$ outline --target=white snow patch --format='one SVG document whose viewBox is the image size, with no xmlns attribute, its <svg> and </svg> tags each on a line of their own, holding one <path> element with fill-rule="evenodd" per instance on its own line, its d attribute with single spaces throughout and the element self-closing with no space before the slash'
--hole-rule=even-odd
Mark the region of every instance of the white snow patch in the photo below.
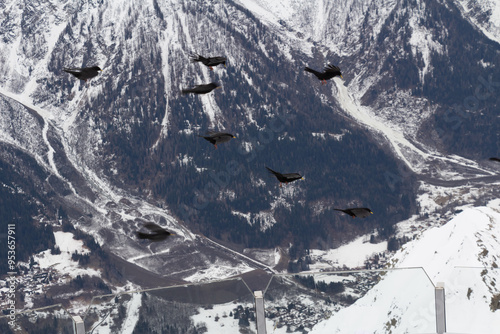
<svg viewBox="0 0 500 334">
<path fill-rule="evenodd" d="M 74 239 L 74 235 L 72 233 L 60 231 L 56 231 L 58 232 L 54 232 L 55 241 L 61 252 L 65 252 L 74 253 L 75 251 L 80 254 L 86 254 L 90 251 L 84 248 L 83 241 Z"/>
<path fill-rule="evenodd" d="M 142 304 L 142 293 L 133 293 L 131 300 L 127 304 L 127 308 L 126 313 L 125 320 L 123 324 L 121 333 L 126 334 L 132 334 L 135 328 L 136 323 L 139 319 L 139 314 L 140 308 Z"/>
<path fill-rule="evenodd" d="M 213 280 L 214 276 L 218 279 L 223 279 L 238 275 L 250 271 L 254 269 L 245 264 L 241 263 L 235 266 L 232 264 L 218 259 L 213 263 L 209 264 L 209 267 L 199 269 L 196 274 L 184 278 L 185 281 L 196 283 L 196 282 L 200 282 Z"/>
<path fill-rule="evenodd" d="M 281 254 L 280 249 L 276 248 L 274 249 L 245 249 L 244 248 L 243 253 L 248 255 L 263 263 L 264 263 L 269 266 L 274 267 L 278 264 L 281 258 Z"/>
<path fill-rule="evenodd" d="M 422 316 L 422 308 L 430 305 L 434 306 L 434 288 L 422 269 L 414 269 L 410 270 L 401 270 L 389 272 L 382 276 L 380 282 L 352 305 L 333 314 L 331 318 L 315 325 L 310 334 L 337 333 L 431 333 L 435 332 L 435 315 L 431 314 L 426 318 Z"/>
<path fill-rule="evenodd" d="M 273 215 L 272 211 L 263 211 L 256 213 L 244 213 L 233 210 L 232 214 L 246 219 L 247 223 L 251 225 L 257 224 L 262 232 L 263 232 L 274 225 L 277 222 Z"/>
<path fill-rule="evenodd" d="M 191 318 L 195 326 L 199 324 L 205 324 L 207 329 L 207 333 L 240 333 L 239 319 L 234 319 L 234 316 L 229 316 L 238 305 L 233 302 L 216 305 L 212 305 L 212 308 L 198 308 L 198 314 L 192 316 Z M 256 325 L 255 321 L 250 321 L 250 325 L 248 328 L 252 334 L 256 331 Z M 255 306 L 251 304 L 240 303 L 245 308 L 247 307 L 253 310 Z M 249 290 L 249 298 L 251 294 Z"/>
<path fill-rule="evenodd" d="M 253 148 L 253 146 L 251 142 L 242 141 L 244 142 L 241 143 L 243 147 L 246 152 L 251 152 L 251 151 Z"/>
<path fill-rule="evenodd" d="M 497 0 L 480 0 L 476 1 L 472 0 L 454 0 L 459 4 L 458 8 L 462 11 L 463 15 L 473 22 L 472 23 L 479 27 L 486 37 L 496 42 L 500 43 L 500 2 Z M 476 17 L 472 14 L 478 15 Z"/>
<path fill-rule="evenodd" d="M 193 161 L 193 157 L 189 156 L 185 154 L 179 154 L 177 158 L 177 160 L 180 166 L 187 166 Z"/>
<path fill-rule="evenodd" d="M 341 141 L 343 137 L 345 134 L 345 132 L 338 134 L 323 132 L 317 132 L 319 133 L 313 132 L 311 136 L 316 137 L 324 140 L 328 138 L 332 138 L 337 141 Z"/>
<path fill-rule="evenodd" d="M 318 137 L 322 139 L 326 139 L 326 134 L 324 133 L 314 133 L 313 131 L 312 136 L 314 137 Z"/>
<path fill-rule="evenodd" d="M 366 235 L 357 238 L 351 242 L 336 249 L 325 251 L 315 249 L 311 250 L 311 259 L 317 263 L 310 265 L 311 270 L 318 269 L 325 269 L 325 262 L 330 266 L 345 266 L 349 268 L 355 268 L 364 267 L 364 262 L 373 255 L 379 253 L 387 251 L 387 242 L 385 241 L 375 244 L 368 242 L 370 235 Z"/>
<path fill-rule="evenodd" d="M 385 135 L 388 140 L 391 144 L 397 156 L 405 162 L 408 167 L 415 172 L 420 165 L 421 160 L 429 157 L 429 155 L 416 147 L 404 137 L 404 135 L 396 131 L 386 124 L 375 119 L 370 114 L 366 107 L 361 105 L 348 90 L 343 81 L 334 79 L 332 80 L 335 82 L 338 92 L 339 101 L 344 110 L 356 119 L 361 123 Z"/>
<path fill-rule="evenodd" d="M 221 192 L 218 198 L 219 201 L 227 199 L 231 201 L 235 200 L 236 198 L 236 194 L 234 191 L 230 190 L 226 189 L 228 190 L 221 191 Z"/>
<path fill-rule="evenodd" d="M 420 80 L 423 84 L 425 75 L 431 70 L 430 68 L 431 56 L 432 52 L 442 54 L 444 49 L 442 45 L 436 41 L 432 40 L 432 33 L 422 26 L 419 22 L 421 20 L 422 14 L 418 13 L 416 15 L 412 15 L 409 20 L 409 25 L 412 30 L 412 34 L 409 43 L 410 43 L 413 55 L 421 54 L 423 59 L 424 65 L 423 69 L 420 70 Z M 425 3 L 423 1 L 421 4 L 425 7 Z M 425 8 L 420 9 L 424 12 Z"/>
<path fill-rule="evenodd" d="M 81 276 L 85 275 L 101 277 L 101 272 L 90 268 L 83 269 L 79 266 L 78 262 L 72 260 L 72 255 L 75 251 L 80 254 L 87 254 L 89 251 L 83 248 L 83 242 L 80 240 L 75 240 L 72 233 L 59 231 L 53 233 L 56 241 L 56 245 L 61 251 L 61 253 L 56 255 L 52 255 L 50 249 L 39 253 L 34 256 L 35 261 L 39 263 L 41 269 L 45 269 L 52 268 L 62 275 L 68 275 L 73 278 L 79 275 Z"/>
</svg>

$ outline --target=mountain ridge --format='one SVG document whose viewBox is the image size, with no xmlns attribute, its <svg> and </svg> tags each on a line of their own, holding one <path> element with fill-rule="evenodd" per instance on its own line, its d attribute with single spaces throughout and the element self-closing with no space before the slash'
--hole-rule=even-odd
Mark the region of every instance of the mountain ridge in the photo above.
<svg viewBox="0 0 500 334">
<path fill-rule="evenodd" d="M 354 325 L 357 330 L 365 329 L 375 333 L 384 333 L 389 330 L 399 332 L 435 332 L 436 328 L 435 318 L 434 289 L 438 282 L 444 282 L 446 309 L 446 332 L 493 333 L 498 326 L 500 318 L 493 303 L 499 292 L 495 285 L 498 272 L 496 255 L 491 254 L 500 247 L 495 236 L 498 232 L 500 215 L 499 199 L 497 199 L 490 202 L 488 206 L 467 208 L 442 226 L 427 230 L 417 239 L 409 242 L 394 254 L 391 260 L 395 271 L 389 271 L 380 282 L 362 298 L 349 307 L 342 310 L 330 319 L 318 324 L 310 333 L 338 333 L 353 330 L 353 322 L 365 310 L 377 310 L 376 316 L 369 316 L 363 324 Z M 418 270 L 405 274 L 397 271 L 398 267 L 402 271 L 412 268 L 422 268 L 422 273 Z M 387 323 L 391 323 L 391 319 L 396 319 L 387 329 Z"/>
</svg>

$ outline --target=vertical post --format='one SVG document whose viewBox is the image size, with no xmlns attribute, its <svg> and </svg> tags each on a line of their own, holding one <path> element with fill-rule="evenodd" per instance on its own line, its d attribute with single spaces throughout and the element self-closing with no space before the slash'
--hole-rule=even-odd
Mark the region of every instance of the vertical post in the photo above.
<svg viewBox="0 0 500 334">
<path fill-rule="evenodd" d="M 446 332 L 446 323 L 445 300 L 445 291 L 443 282 L 437 282 L 435 289 L 435 296 L 436 318 L 436 331 L 438 334 L 442 334 Z"/>
<path fill-rule="evenodd" d="M 263 295 L 262 291 L 254 291 L 254 294 L 256 311 L 257 333 L 260 334 L 266 334 L 265 312 Z"/>
<path fill-rule="evenodd" d="M 73 317 L 74 325 L 74 334 L 85 334 L 85 328 L 83 320 L 80 316 L 75 316 Z"/>
</svg>

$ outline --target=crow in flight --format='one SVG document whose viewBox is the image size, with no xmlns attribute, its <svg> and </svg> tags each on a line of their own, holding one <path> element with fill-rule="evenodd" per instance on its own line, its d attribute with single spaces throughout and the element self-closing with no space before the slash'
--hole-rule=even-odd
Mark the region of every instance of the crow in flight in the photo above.
<svg viewBox="0 0 500 334">
<path fill-rule="evenodd" d="M 282 187 L 282 183 L 288 184 L 286 183 L 292 182 L 296 180 L 303 179 L 303 177 L 298 173 L 292 173 L 282 174 L 271 169 L 267 167 L 265 168 L 278 179 L 280 183 L 280 187 Z"/>
<path fill-rule="evenodd" d="M 343 212 L 349 215 L 353 218 L 359 217 L 361 218 L 365 218 L 369 216 L 370 214 L 374 214 L 373 213 L 369 208 L 350 208 L 346 209 L 333 209 L 335 210 Z"/>
<path fill-rule="evenodd" d="M 96 77 L 99 73 L 99 71 L 103 71 L 97 66 L 92 66 L 94 67 L 82 68 L 64 68 L 63 70 L 66 72 L 71 74 L 77 78 L 86 82 L 88 81 L 86 80 Z"/>
<path fill-rule="evenodd" d="M 191 57 L 191 61 L 194 62 L 200 62 L 202 63 L 213 71 L 213 67 L 223 64 L 225 68 L 227 59 L 224 57 L 219 57 L 221 56 L 215 57 L 210 57 L 206 58 L 200 55 L 192 55 Z"/>
<path fill-rule="evenodd" d="M 339 67 L 329 64 L 331 65 L 329 65 L 325 67 L 323 72 L 319 72 L 308 67 L 305 67 L 305 71 L 312 73 L 320 80 L 321 80 L 322 84 L 323 85 L 327 83 L 326 80 L 332 79 L 332 78 L 336 76 L 341 76 L 339 77 L 343 78 L 340 70 Z"/>
<path fill-rule="evenodd" d="M 218 84 L 213 82 L 212 83 L 203 85 L 198 85 L 194 86 L 196 87 L 183 89 L 182 92 L 184 94 L 194 93 L 195 94 L 206 94 L 217 88 L 221 88 L 222 87 Z"/>
<path fill-rule="evenodd" d="M 229 133 L 217 132 L 209 131 L 211 132 L 207 132 L 205 136 L 198 135 L 200 136 L 198 137 L 204 138 L 215 146 L 215 149 L 217 149 L 217 144 L 224 143 L 229 141 L 234 138 L 236 138 L 235 136 Z"/>
<path fill-rule="evenodd" d="M 147 239 L 155 242 L 162 241 L 166 239 L 170 236 L 174 234 L 153 223 L 149 222 L 144 225 L 144 227 L 151 231 L 151 233 L 137 232 L 136 234 L 139 239 Z"/>
</svg>

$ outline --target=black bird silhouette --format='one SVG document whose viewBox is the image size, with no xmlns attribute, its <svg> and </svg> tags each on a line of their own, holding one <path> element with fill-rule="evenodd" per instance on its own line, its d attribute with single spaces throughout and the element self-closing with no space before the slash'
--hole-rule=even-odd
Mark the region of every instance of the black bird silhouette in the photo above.
<svg viewBox="0 0 500 334">
<path fill-rule="evenodd" d="M 350 208 L 346 209 L 333 209 L 335 210 L 343 212 L 349 215 L 353 218 L 359 217 L 361 218 L 365 218 L 369 216 L 370 214 L 374 214 L 373 213 L 369 208 Z"/>
<path fill-rule="evenodd" d="M 320 80 L 321 80 L 322 84 L 323 85 L 327 83 L 326 80 L 332 79 L 332 78 L 336 76 L 341 76 L 339 77 L 343 78 L 340 70 L 339 67 L 330 64 L 325 67 L 323 72 L 319 72 L 315 70 L 308 67 L 305 67 L 305 71 L 312 73 Z"/>
<path fill-rule="evenodd" d="M 158 241 L 162 241 L 166 239 L 170 236 L 174 234 L 151 222 L 149 223 L 144 224 L 144 227 L 151 231 L 151 233 L 138 232 L 136 233 L 138 238 L 141 239 L 149 239 L 149 240 L 157 242 Z"/>
<path fill-rule="evenodd" d="M 217 144 L 224 143 L 229 141 L 234 138 L 236 138 L 235 136 L 229 133 L 228 133 L 210 131 L 206 133 L 206 136 L 203 136 L 199 135 L 199 137 L 201 137 L 205 139 L 211 143 L 215 146 L 215 149 L 217 149 Z"/>
<path fill-rule="evenodd" d="M 219 57 L 221 56 L 215 57 L 209 57 L 207 58 L 197 54 L 195 55 L 191 55 L 191 61 L 194 62 L 201 62 L 208 67 L 209 67 L 209 69 L 213 71 L 213 67 L 223 64 L 225 68 L 227 59 L 224 57 Z"/>
<path fill-rule="evenodd" d="M 500 158 L 495 157 L 491 157 L 489 160 L 493 161 L 500 162 Z"/>
<path fill-rule="evenodd" d="M 92 66 L 94 67 L 82 68 L 64 68 L 63 70 L 66 72 L 71 74 L 77 78 L 86 82 L 87 80 L 95 77 L 98 75 L 99 71 L 103 71 L 97 66 Z"/>
<path fill-rule="evenodd" d="M 282 183 L 288 184 L 286 183 L 292 182 L 296 180 L 303 179 L 303 177 L 298 173 L 292 173 L 282 174 L 273 170 L 266 166 L 266 169 L 278 179 L 280 183 L 280 187 L 282 187 Z"/>
<path fill-rule="evenodd" d="M 183 89 L 182 92 L 184 94 L 192 93 L 197 94 L 205 94 L 210 92 L 213 90 L 221 87 L 220 85 L 214 82 L 211 82 L 213 83 L 202 85 L 196 85 L 195 87 L 191 88 Z"/>
</svg>

